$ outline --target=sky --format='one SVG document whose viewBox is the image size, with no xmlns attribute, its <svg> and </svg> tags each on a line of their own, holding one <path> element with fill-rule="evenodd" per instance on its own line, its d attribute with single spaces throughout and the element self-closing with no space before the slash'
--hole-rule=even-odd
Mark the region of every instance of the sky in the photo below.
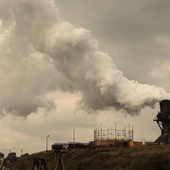
<svg viewBox="0 0 170 170">
<path fill-rule="evenodd" d="M 141 1 L 137 0 L 88 0 L 84 1 L 80 0 L 0 0 L 0 119 L 0 124 L 1 136 L 0 151 L 6 154 L 10 151 L 16 152 L 19 157 L 23 148 L 23 153 L 31 153 L 46 150 L 46 141 L 48 134 L 48 150 L 53 143 L 68 142 L 73 142 L 73 132 L 75 129 L 76 139 L 77 142 L 88 142 L 93 140 L 93 134 L 94 128 L 102 126 L 103 129 L 114 128 L 116 122 L 117 129 L 122 129 L 130 124 L 134 131 L 134 139 L 137 141 L 154 141 L 160 134 L 159 126 L 153 120 L 156 116 L 159 110 L 159 100 L 170 98 L 170 89 L 168 84 L 170 68 L 169 55 L 170 36 L 169 27 L 169 10 L 170 2 L 165 0 L 161 1 L 157 0 L 145 0 Z"/>
</svg>

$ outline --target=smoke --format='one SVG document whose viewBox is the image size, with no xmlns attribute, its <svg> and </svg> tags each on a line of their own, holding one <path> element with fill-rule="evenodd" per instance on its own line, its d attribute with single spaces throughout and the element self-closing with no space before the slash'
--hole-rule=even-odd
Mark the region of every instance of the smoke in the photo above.
<svg viewBox="0 0 170 170">
<path fill-rule="evenodd" d="M 85 109 L 100 110 L 112 107 L 118 110 L 124 110 L 130 114 L 137 113 L 146 106 L 154 106 L 155 102 L 159 101 L 165 98 L 169 98 L 170 95 L 166 93 L 164 89 L 146 84 L 141 84 L 135 81 L 127 79 L 117 67 L 111 57 L 107 54 L 100 51 L 97 45 L 97 41 L 92 38 L 90 31 L 83 28 L 76 28 L 71 24 L 62 20 L 59 16 L 54 0 L 7 0 L 5 2 L 0 0 L 0 88 L 0 105 L 1 115 L 9 113 L 25 116 L 41 108 L 49 109 L 55 107 L 55 104 L 47 97 L 48 93 L 56 90 L 67 91 L 73 93 L 81 93 L 81 97 L 80 106 Z"/>
</svg>

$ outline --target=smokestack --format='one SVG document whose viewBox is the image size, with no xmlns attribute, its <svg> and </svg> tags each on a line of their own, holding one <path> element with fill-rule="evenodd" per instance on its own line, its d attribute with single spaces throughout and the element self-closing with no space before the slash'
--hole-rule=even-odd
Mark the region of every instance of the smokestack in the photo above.
<svg viewBox="0 0 170 170">
<path fill-rule="evenodd" d="M 158 143 L 164 143 L 169 144 L 170 142 L 170 100 L 162 100 L 160 103 L 160 112 L 158 112 L 157 117 L 154 121 L 156 121 L 161 130 L 161 134 L 160 137 L 157 138 L 155 142 Z"/>
</svg>

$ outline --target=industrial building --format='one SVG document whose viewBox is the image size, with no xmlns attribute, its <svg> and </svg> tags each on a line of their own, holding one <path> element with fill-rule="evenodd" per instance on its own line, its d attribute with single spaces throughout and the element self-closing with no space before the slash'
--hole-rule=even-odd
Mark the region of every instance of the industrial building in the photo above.
<svg viewBox="0 0 170 170">
<path fill-rule="evenodd" d="M 170 100 L 162 100 L 160 103 L 160 110 L 157 115 L 155 119 L 153 120 L 156 121 L 161 131 L 161 135 L 155 140 L 155 143 L 159 143 L 170 144 Z"/>
</svg>

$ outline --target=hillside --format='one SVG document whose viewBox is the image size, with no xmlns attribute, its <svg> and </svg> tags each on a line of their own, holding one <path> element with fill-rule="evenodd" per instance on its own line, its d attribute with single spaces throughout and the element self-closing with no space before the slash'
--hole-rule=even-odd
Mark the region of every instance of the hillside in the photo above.
<svg viewBox="0 0 170 170">
<path fill-rule="evenodd" d="M 136 148 L 116 148 L 112 147 L 108 148 L 86 149 L 82 149 L 70 150 L 63 154 L 64 165 L 66 170 L 126 170 L 170 170 L 170 145 L 156 145 L 154 146 L 143 146 Z M 31 170 L 33 163 L 33 158 L 40 158 L 46 160 L 48 170 L 54 170 L 56 165 L 55 158 L 55 154 L 51 151 L 46 152 L 37 153 L 30 155 L 24 155 L 20 157 L 17 161 L 11 163 L 9 167 L 10 170 Z"/>
</svg>

